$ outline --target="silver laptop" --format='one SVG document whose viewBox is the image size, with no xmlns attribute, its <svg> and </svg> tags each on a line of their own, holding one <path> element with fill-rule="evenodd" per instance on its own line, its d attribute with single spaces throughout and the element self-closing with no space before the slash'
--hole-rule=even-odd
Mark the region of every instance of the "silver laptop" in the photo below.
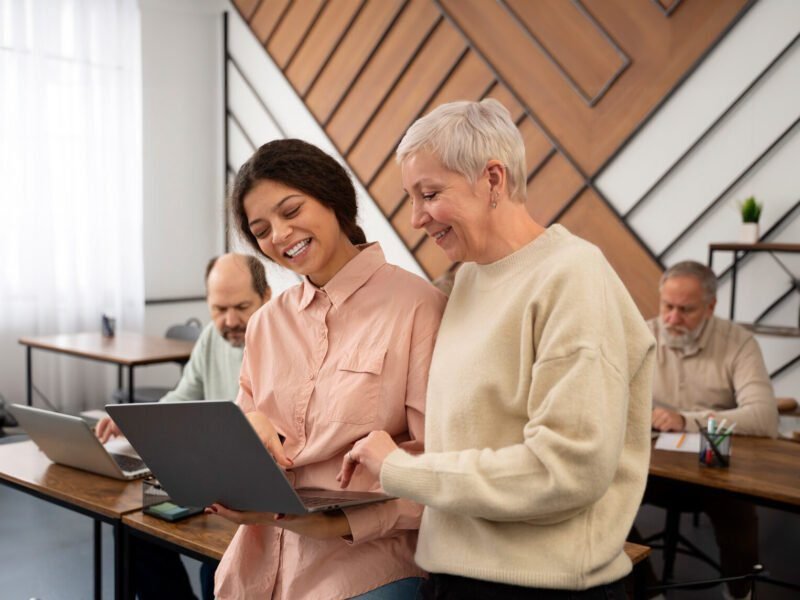
<svg viewBox="0 0 800 600">
<path fill-rule="evenodd" d="M 150 473 L 142 459 L 122 454 L 115 454 L 110 452 L 101 444 L 88 424 L 81 418 L 13 403 L 9 408 L 21 426 L 49 459 L 56 463 L 84 470 L 116 479 L 129 480 L 144 477 Z"/>
<path fill-rule="evenodd" d="M 106 410 L 151 470 L 174 502 L 187 506 L 208 506 L 216 502 L 234 510 L 299 514 L 324 511 L 392 499 L 385 494 L 339 490 L 294 489 L 282 470 L 269 453 L 238 406 L 231 401 L 205 401 L 187 402 L 107 405 Z"/>
</svg>

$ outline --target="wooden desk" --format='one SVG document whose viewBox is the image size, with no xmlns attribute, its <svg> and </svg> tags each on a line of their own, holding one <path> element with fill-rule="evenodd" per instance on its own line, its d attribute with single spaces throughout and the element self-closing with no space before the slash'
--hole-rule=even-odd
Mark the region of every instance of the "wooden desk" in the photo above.
<svg viewBox="0 0 800 600">
<path fill-rule="evenodd" d="M 142 490 L 141 481 L 129 482 L 116 480 L 52 463 L 31 441 L 0 445 L 0 482 L 18 490 L 90 517 L 94 520 L 94 576 L 95 598 L 102 598 L 102 563 L 101 522 L 110 523 L 114 529 L 115 598 L 121 598 L 126 577 L 122 543 L 122 515 L 142 508 Z"/>
<path fill-rule="evenodd" d="M 794 442 L 742 436 L 734 436 L 731 459 L 729 468 L 712 468 L 701 466 L 696 455 L 689 453 L 653 450 L 648 476 L 712 489 L 746 498 L 757 504 L 774 507 L 796 513 L 800 511 L 800 444 Z"/>
<path fill-rule="evenodd" d="M 128 332 L 118 332 L 114 338 L 105 337 L 98 332 L 20 338 L 18 342 L 26 347 L 27 405 L 32 406 L 32 348 L 118 365 L 118 387 L 123 388 L 123 368 L 128 367 L 128 401 L 133 403 L 134 391 L 134 370 L 136 366 L 176 361 L 185 362 L 189 357 L 195 342 L 149 336 Z"/>
</svg>

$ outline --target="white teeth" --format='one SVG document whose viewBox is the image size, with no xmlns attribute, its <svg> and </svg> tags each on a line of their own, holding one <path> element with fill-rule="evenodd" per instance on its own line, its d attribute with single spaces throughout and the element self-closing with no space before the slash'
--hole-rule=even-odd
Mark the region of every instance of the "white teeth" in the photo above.
<svg viewBox="0 0 800 600">
<path fill-rule="evenodd" d="M 445 229 L 435 234 L 434 233 L 434 238 L 437 239 L 437 240 L 442 238 L 450 229 L 449 227 Z"/>
<path fill-rule="evenodd" d="M 299 242 L 295 245 L 286 251 L 285 254 L 291 258 L 295 257 L 297 255 L 309 245 L 310 241 L 308 238 Z"/>
</svg>

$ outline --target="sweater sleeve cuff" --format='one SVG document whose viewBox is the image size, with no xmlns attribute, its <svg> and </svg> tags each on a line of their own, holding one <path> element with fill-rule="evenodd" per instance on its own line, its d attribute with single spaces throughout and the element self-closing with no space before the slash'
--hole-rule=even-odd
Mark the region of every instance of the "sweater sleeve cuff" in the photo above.
<svg viewBox="0 0 800 600">
<path fill-rule="evenodd" d="M 425 465 L 425 455 L 412 455 L 398 448 L 387 456 L 383 463 L 380 474 L 381 485 L 387 494 L 415 501 L 421 504 L 427 504 L 426 500 L 430 498 L 435 491 L 435 482 Z"/>
</svg>

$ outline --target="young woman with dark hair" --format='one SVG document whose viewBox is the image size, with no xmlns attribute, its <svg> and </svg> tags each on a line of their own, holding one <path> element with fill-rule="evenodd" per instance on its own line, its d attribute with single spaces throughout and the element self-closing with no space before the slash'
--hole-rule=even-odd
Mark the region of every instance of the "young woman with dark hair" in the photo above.
<svg viewBox="0 0 800 600">
<path fill-rule="evenodd" d="M 235 225 L 252 246 L 276 263 L 304 276 L 304 282 L 284 292 L 252 317 L 248 327 L 237 401 L 264 443 L 297 487 L 337 488 L 336 475 L 342 459 L 356 440 L 375 428 L 387 428 L 397 443 L 411 452 L 421 452 L 428 367 L 445 300 L 428 282 L 386 262 L 378 243 L 368 244 L 357 223 L 356 195 L 347 173 L 335 160 L 317 148 L 300 140 L 280 140 L 263 145 L 238 173 L 231 197 Z M 301 516 L 235 512 L 215 503 L 209 510 L 241 525 L 216 572 L 217 598 L 414 598 L 423 573 L 412 561 L 422 508 L 404 499 L 327 513 Z M 372 491 L 380 489 L 379 479 L 366 473 L 354 479 L 355 490 Z"/>
</svg>

